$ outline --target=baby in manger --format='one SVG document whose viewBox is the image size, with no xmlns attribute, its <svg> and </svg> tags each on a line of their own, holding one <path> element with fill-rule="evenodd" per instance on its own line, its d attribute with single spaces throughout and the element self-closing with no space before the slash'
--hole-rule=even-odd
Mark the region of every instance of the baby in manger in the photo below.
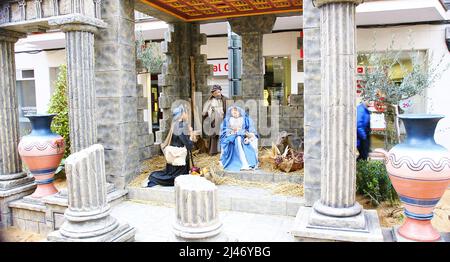
<svg viewBox="0 0 450 262">
<path fill-rule="evenodd" d="M 222 151 L 221 158 L 221 163 L 225 170 L 233 171 L 246 170 L 251 170 L 257 168 L 258 162 L 258 136 L 252 121 L 242 108 L 236 106 L 232 106 L 228 110 L 225 118 L 221 126 L 221 131 L 220 142 Z"/>
</svg>

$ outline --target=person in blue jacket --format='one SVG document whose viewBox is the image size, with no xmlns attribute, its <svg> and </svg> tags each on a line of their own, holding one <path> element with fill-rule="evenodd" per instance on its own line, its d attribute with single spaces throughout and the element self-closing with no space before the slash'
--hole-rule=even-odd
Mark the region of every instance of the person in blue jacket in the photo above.
<svg viewBox="0 0 450 262">
<path fill-rule="evenodd" d="M 357 160 L 367 160 L 369 154 L 370 148 L 370 112 L 368 108 L 369 103 L 366 101 L 362 101 L 357 107 L 357 148 L 359 152 L 359 156 L 358 156 Z"/>
</svg>

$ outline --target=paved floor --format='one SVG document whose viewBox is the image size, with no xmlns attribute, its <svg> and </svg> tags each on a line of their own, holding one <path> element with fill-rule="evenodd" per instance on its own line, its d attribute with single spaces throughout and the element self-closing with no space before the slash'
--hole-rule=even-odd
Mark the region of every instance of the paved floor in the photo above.
<svg viewBox="0 0 450 262">
<path fill-rule="evenodd" d="M 286 216 L 266 215 L 228 211 L 221 211 L 220 216 L 223 226 L 223 232 L 231 238 L 239 241 L 258 242 L 277 242 L 296 241 L 291 235 L 290 230 L 294 223 L 295 218 Z M 148 205 L 131 201 L 126 201 L 113 208 L 112 215 L 123 221 L 127 221 L 137 229 L 136 237 L 136 241 L 149 242 L 157 242 L 172 241 L 172 225 L 175 216 L 173 208 L 152 205 Z"/>
<path fill-rule="evenodd" d="M 221 211 L 220 216 L 223 226 L 223 232 L 233 240 L 243 242 L 283 242 L 298 241 L 291 235 L 290 230 L 293 228 L 295 217 L 286 216 L 268 215 L 231 211 Z M 161 206 L 151 202 L 124 201 L 113 208 L 112 215 L 122 221 L 125 221 L 137 229 L 136 238 L 136 242 L 162 242 L 173 241 L 172 224 L 174 221 L 174 208 L 170 206 Z M 12 242 L 26 242 L 45 241 L 45 236 L 39 235 L 11 228 L 6 231 L 0 231 L 0 236 L 4 236 L 3 241 Z M 392 237 L 390 233 L 390 229 L 383 229 L 383 233 L 386 242 L 392 241 Z M 450 241 L 450 233 L 443 233 L 444 241 Z"/>
</svg>

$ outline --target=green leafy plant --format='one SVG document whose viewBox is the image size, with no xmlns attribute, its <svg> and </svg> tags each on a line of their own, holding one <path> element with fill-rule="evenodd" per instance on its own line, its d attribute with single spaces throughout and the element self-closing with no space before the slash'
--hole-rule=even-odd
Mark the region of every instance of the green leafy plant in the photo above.
<svg viewBox="0 0 450 262">
<path fill-rule="evenodd" d="M 371 101 L 382 104 L 386 107 L 385 116 L 386 128 L 385 145 L 386 149 L 390 149 L 394 145 L 399 143 L 400 135 L 398 117 L 397 117 L 400 112 L 399 103 L 416 95 L 422 95 L 424 90 L 432 86 L 450 67 L 450 63 L 446 61 L 444 54 L 436 64 L 432 64 L 433 56 L 431 53 L 426 54 L 425 52 L 416 50 L 412 48 L 409 50 L 393 50 L 394 42 L 394 37 L 390 46 L 383 52 L 378 52 L 374 50 L 370 53 L 361 55 L 365 61 L 365 72 L 362 76 L 361 89 L 361 98 L 367 101 Z M 395 73 L 395 67 L 403 77 L 399 78 Z M 411 47 L 414 44 L 410 43 Z"/>
<path fill-rule="evenodd" d="M 64 64 L 60 69 L 56 82 L 56 86 L 53 94 L 51 98 L 48 113 L 57 115 L 53 119 L 51 129 L 54 132 L 62 136 L 66 143 L 64 158 L 68 157 L 70 153 L 69 118 L 68 96 L 67 73 L 67 68 Z"/>
<path fill-rule="evenodd" d="M 141 62 L 143 67 L 147 70 L 147 72 L 152 74 L 161 72 L 162 66 L 164 59 L 164 55 L 161 50 L 161 45 L 157 42 L 147 42 L 143 39 L 142 32 L 139 32 L 136 37 L 136 50 L 137 60 Z"/>
<path fill-rule="evenodd" d="M 398 196 L 389 179 L 384 163 L 380 161 L 357 161 L 356 183 L 356 187 L 358 193 L 370 198 L 372 205 L 376 206 L 380 205 L 384 201 L 389 201 L 392 205 L 398 201 Z"/>
</svg>

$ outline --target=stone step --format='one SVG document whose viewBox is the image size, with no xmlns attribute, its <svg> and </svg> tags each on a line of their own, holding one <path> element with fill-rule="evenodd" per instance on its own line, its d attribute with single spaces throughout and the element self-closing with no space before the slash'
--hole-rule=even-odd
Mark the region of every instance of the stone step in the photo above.
<svg viewBox="0 0 450 262">
<path fill-rule="evenodd" d="M 68 205 L 68 200 L 67 189 L 63 188 L 56 194 L 38 199 L 33 198 L 29 196 L 11 202 L 7 205 L 11 209 L 12 225 L 21 230 L 45 235 L 54 230 L 59 228 L 64 221 L 64 213 Z M 126 189 L 118 189 L 111 183 L 107 183 L 107 201 L 112 207 L 118 205 L 125 199 L 128 192 Z"/>
<path fill-rule="evenodd" d="M 226 185 L 218 185 L 218 204 L 219 210 L 228 211 L 235 211 L 262 214 L 273 215 L 291 216 L 295 217 L 300 207 L 304 205 L 304 201 L 303 197 L 297 197 L 278 195 L 273 194 L 270 190 L 266 189 Z M 174 187 L 168 187 L 157 186 L 150 188 L 144 188 L 132 187 L 128 188 L 128 199 L 132 200 L 153 202 L 155 204 L 172 206 L 173 208 L 175 205 L 175 192 Z"/>
<path fill-rule="evenodd" d="M 216 174 L 223 177 L 231 177 L 240 180 L 248 181 L 263 182 L 280 183 L 287 182 L 301 184 L 303 183 L 303 175 L 291 173 L 274 173 L 266 172 L 261 170 L 249 171 L 227 171 L 221 170 L 216 172 Z"/>
</svg>

